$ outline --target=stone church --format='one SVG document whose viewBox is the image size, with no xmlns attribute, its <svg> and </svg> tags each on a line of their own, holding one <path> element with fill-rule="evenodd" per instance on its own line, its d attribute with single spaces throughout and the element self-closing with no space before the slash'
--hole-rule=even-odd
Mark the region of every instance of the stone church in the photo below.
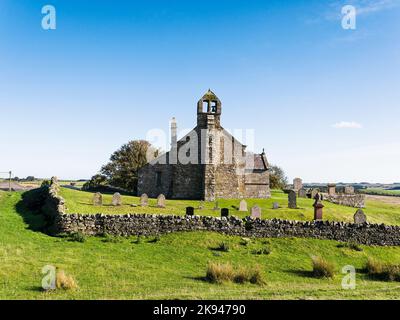
<svg viewBox="0 0 400 320">
<path fill-rule="evenodd" d="M 174 117 L 171 122 L 171 150 L 152 161 L 139 170 L 138 179 L 138 195 L 145 193 L 150 197 L 156 197 L 160 194 L 164 194 L 169 199 L 195 199 L 213 201 L 219 198 L 270 198 L 269 175 L 269 166 L 264 151 L 260 154 L 256 154 L 246 151 L 246 146 L 241 143 L 221 126 L 222 105 L 220 100 L 210 89 L 206 94 L 200 99 L 197 105 L 197 126 L 178 141 L 177 136 L 177 125 Z"/>
</svg>

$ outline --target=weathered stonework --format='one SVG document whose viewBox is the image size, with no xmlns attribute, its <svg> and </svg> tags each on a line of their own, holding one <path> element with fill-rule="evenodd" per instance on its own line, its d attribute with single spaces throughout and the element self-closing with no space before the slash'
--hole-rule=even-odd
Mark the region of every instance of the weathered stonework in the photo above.
<svg viewBox="0 0 400 320">
<path fill-rule="evenodd" d="M 366 223 L 362 224 L 322 221 L 291 221 L 274 219 L 270 220 L 263 220 L 251 218 L 240 219 L 236 217 L 222 218 L 199 216 L 149 215 L 143 214 L 111 215 L 96 214 L 92 215 L 62 214 L 58 217 L 56 224 L 58 232 L 81 232 L 88 235 L 98 235 L 109 234 L 123 236 L 141 235 L 148 236 L 186 231 L 212 231 L 230 235 L 249 237 L 275 238 L 296 237 L 337 240 L 346 242 L 351 241 L 366 245 L 395 246 L 400 245 L 400 226 L 390 226 Z"/>
<path fill-rule="evenodd" d="M 365 195 L 361 194 L 338 194 L 332 195 L 324 194 L 324 200 L 327 201 L 337 204 L 356 208 L 365 208 Z"/>
<path fill-rule="evenodd" d="M 138 179 L 138 194 L 146 193 L 151 197 L 156 197 L 161 193 L 172 199 L 198 199 L 213 201 L 219 198 L 270 198 L 269 175 L 269 165 L 264 152 L 260 154 L 255 154 L 244 151 L 247 147 L 243 145 L 221 126 L 221 103 L 214 93 L 209 90 L 198 103 L 197 110 L 197 126 L 177 142 L 176 132 L 177 128 L 175 118 L 171 123 L 171 135 L 172 139 L 171 150 L 153 161 L 139 170 Z M 206 105 L 206 110 L 202 109 Z"/>
</svg>

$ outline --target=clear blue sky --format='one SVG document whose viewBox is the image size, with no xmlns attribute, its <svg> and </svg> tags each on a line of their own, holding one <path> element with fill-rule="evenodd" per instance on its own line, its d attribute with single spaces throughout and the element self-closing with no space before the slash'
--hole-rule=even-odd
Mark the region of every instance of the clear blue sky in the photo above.
<svg viewBox="0 0 400 320">
<path fill-rule="evenodd" d="M 181 0 L 116 1 L 60 0 L 0 0 L 0 108 L 1 114 L 0 171 L 13 170 L 18 177 L 33 175 L 38 177 L 87 178 L 96 173 L 114 150 L 131 139 L 145 138 L 148 130 L 155 128 L 168 130 L 169 119 L 175 115 L 180 129 L 194 127 L 196 120 L 196 102 L 209 87 L 222 99 L 222 125 L 230 129 L 254 129 L 256 134 L 255 152 L 265 148 L 270 162 L 283 166 L 290 179 L 299 176 L 309 182 L 347 181 L 400 182 L 400 143 L 399 139 L 400 97 L 400 0 L 329 1 L 311 0 L 297 1 Z M 352 3 L 358 10 L 356 30 L 344 30 L 341 26 L 341 6 Z M 57 11 L 57 30 L 41 29 L 41 7 L 47 4 L 54 5 Z"/>
</svg>

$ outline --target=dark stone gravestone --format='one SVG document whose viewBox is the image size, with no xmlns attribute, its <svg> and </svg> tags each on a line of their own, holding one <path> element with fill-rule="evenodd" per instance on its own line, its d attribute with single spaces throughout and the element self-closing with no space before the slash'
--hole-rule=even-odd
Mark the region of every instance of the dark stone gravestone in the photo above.
<svg viewBox="0 0 400 320">
<path fill-rule="evenodd" d="M 229 215 L 229 209 L 227 208 L 222 208 L 221 211 L 221 217 L 228 217 Z"/>
<path fill-rule="evenodd" d="M 186 207 L 186 215 L 191 216 L 195 215 L 194 214 L 194 207 Z"/>
<path fill-rule="evenodd" d="M 288 195 L 288 207 L 292 209 L 297 209 L 297 195 L 295 191 L 293 190 L 291 190 Z"/>
</svg>

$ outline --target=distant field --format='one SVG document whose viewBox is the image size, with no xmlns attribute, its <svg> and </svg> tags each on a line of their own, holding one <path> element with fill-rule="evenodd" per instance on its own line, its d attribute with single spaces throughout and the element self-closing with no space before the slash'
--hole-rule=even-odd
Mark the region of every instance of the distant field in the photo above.
<svg viewBox="0 0 400 320">
<path fill-rule="evenodd" d="M 232 237 L 210 232 L 194 232 L 169 234 L 161 237 L 158 242 L 152 242 L 153 238 L 143 239 L 141 243 L 135 244 L 136 237 L 116 238 L 117 242 L 107 242 L 103 237 L 90 237 L 83 243 L 67 241 L 69 239 L 52 237 L 32 229 L 38 228 L 42 223 L 42 216 L 33 214 L 19 204 L 21 200 L 21 193 L 0 193 L 0 299 L 234 299 L 400 299 L 399 282 L 389 282 L 372 280 L 360 271 L 369 257 L 392 263 L 400 263 L 400 247 L 373 247 L 361 246 L 363 251 L 359 252 L 346 248 L 339 248 L 336 241 L 312 239 L 252 239 L 247 246 L 242 245 L 240 237 Z M 260 268 L 265 284 L 261 285 L 225 283 L 221 284 L 212 284 L 204 281 L 207 264 L 211 262 L 231 263 L 235 267 L 256 266 Z M 73 291 L 42 292 L 41 285 L 43 275 L 40 270 L 47 265 L 58 267 L 76 279 L 80 289 Z M 312 270 L 310 255 L 320 255 L 335 264 L 335 275 L 333 279 L 316 279 L 310 276 Z M 340 270 L 347 265 L 353 265 L 357 270 L 355 290 L 344 290 L 341 286 L 343 275 Z M 229 244 L 230 252 L 217 252 L 213 249 L 222 242 Z M 256 255 L 251 252 L 261 248 L 267 248 L 272 252 L 268 255 Z M 274 197 L 282 202 L 285 195 L 274 192 Z M 282 209 L 282 215 L 289 211 Z"/>
<path fill-rule="evenodd" d="M 111 206 L 112 195 L 103 195 L 103 206 L 93 206 L 92 201 L 93 193 L 61 188 L 61 195 L 66 201 L 67 213 L 74 213 L 91 214 L 95 213 L 114 214 L 139 213 L 168 214 L 184 215 L 186 206 L 194 206 L 196 215 L 220 216 L 220 210 L 213 210 L 216 202 L 204 202 L 204 209 L 198 209 L 200 201 L 176 200 L 166 200 L 166 209 L 156 208 L 156 199 L 149 199 L 149 207 L 130 207 L 131 203 L 139 205 L 140 201 L 138 197 L 126 196 L 122 196 L 123 205 L 118 207 Z M 299 209 L 289 209 L 287 206 L 288 202 L 287 195 L 281 191 L 273 190 L 271 199 L 247 199 L 249 209 L 256 204 L 262 208 L 262 217 L 266 219 L 278 218 L 283 219 L 304 221 L 313 219 L 313 200 L 309 199 L 298 198 L 298 205 Z M 391 203 L 386 203 L 376 200 L 367 200 L 365 212 L 370 223 L 383 223 L 393 225 L 400 225 L 400 205 Z M 324 201 L 324 220 L 352 222 L 355 208 L 341 206 Z M 242 218 L 250 214 L 236 210 L 238 209 L 240 200 L 219 200 L 218 204 L 220 208 L 229 208 L 231 214 Z M 278 202 L 281 208 L 276 210 L 271 209 L 273 202 Z"/>
<path fill-rule="evenodd" d="M 367 189 L 361 189 L 360 192 L 361 193 L 373 195 L 394 196 L 399 196 L 400 198 L 400 190 L 390 190 L 378 188 L 369 188 Z"/>
</svg>

